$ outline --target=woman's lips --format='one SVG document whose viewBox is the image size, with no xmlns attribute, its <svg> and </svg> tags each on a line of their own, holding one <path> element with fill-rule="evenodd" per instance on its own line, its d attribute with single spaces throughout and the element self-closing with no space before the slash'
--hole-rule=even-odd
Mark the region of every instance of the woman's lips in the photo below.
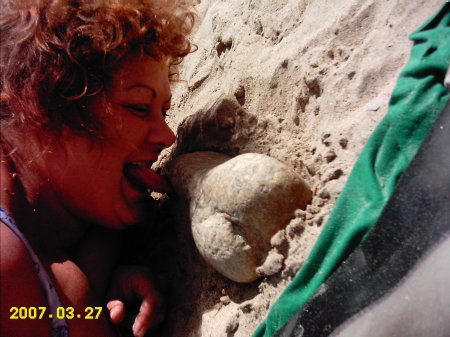
<svg viewBox="0 0 450 337">
<path fill-rule="evenodd" d="M 153 191 L 164 193 L 168 193 L 172 190 L 169 184 L 164 178 L 154 171 L 147 165 L 138 165 L 131 163 L 127 163 L 124 168 L 124 172 L 127 178 L 135 185 L 139 187 L 144 187 Z"/>
</svg>

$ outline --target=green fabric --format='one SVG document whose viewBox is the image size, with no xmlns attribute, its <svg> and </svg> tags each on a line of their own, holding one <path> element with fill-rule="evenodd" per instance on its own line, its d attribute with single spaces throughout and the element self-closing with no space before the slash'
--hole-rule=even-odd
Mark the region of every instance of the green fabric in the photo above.
<svg viewBox="0 0 450 337">
<path fill-rule="evenodd" d="M 272 307 L 266 319 L 255 332 L 253 337 L 266 337 L 271 336 L 286 323 L 289 318 L 306 303 L 332 272 L 365 237 L 375 223 L 392 193 L 399 177 L 411 161 L 449 96 L 443 84 L 446 72 L 450 64 L 450 3 L 446 3 L 430 20 L 410 35 L 410 39 L 414 41 L 410 59 L 400 75 L 389 104 L 389 111 L 372 134 L 359 157 L 337 202 L 312 251 L 300 271 Z"/>
</svg>

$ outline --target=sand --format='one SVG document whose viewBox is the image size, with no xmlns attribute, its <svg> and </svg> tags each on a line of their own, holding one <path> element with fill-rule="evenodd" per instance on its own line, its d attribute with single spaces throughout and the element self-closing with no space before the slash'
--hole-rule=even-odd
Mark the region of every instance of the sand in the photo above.
<svg viewBox="0 0 450 337">
<path fill-rule="evenodd" d="M 231 1 L 203 0 L 198 2 L 199 22 L 193 38 L 199 49 L 186 58 L 180 69 L 181 81 L 173 87 L 173 104 L 168 120 L 170 126 L 175 130 L 185 118 L 228 97 L 235 98 L 241 106 L 249 123 L 241 131 L 248 131 L 244 137 L 236 137 L 227 144 L 217 145 L 219 151 L 231 154 L 255 152 L 271 156 L 290 166 L 308 182 L 314 193 L 313 200 L 305 212 L 297 212 L 296 216 L 279 235 L 283 245 L 283 266 L 279 272 L 249 284 L 239 284 L 228 280 L 203 262 L 196 252 L 185 221 L 182 208 L 176 200 L 168 200 L 162 211 L 165 234 L 172 239 L 156 246 L 158 253 L 149 253 L 147 257 L 160 259 L 155 269 L 164 277 L 168 288 L 168 317 L 158 335 L 176 337 L 249 337 L 264 318 L 269 308 L 302 265 L 321 230 L 358 156 L 371 133 L 387 111 L 389 99 L 399 73 L 408 60 L 412 44 L 407 37 L 437 10 L 443 2 L 435 0 L 406 1 L 342 0 L 333 1 L 319 0 L 235 0 Z"/>
</svg>

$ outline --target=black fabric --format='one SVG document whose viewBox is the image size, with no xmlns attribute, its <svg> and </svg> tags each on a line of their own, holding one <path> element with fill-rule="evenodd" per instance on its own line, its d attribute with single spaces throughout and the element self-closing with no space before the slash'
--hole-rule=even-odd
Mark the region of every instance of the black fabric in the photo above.
<svg viewBox="0 0 450 337">
<path fill-rule="evenodd" d="M 395 190 L 374 227 L 365 240 L 337 269 L 312 299 L 289 320 L 274 336 L 279 337 L 292 337 L 296 336 L 313 337 L 327 336 L 345 321 L 390 291 L 420 260 L 430 248 L 443 238 L 450 229 L 450 100 L 436 121 L 410 165 L 402 175 Z"/>
</svg>

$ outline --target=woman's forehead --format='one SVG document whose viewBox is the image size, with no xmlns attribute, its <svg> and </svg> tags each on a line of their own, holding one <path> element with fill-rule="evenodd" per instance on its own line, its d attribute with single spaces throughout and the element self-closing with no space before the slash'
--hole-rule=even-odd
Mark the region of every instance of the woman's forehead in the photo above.
<svg viewBox="0 0 450 337">
<path fill-rule="evenodd" d="M 165 82 L 168 82 L 169 67 L 166 62 L 160 61 L 148 56 L 141 56 L 137 57 L 133 57 L 127 58 L 117 70 L 113 76 L 113 88 L 128 91 L 132 89 L 140 89 L 153 91 L 166 88 Z"/>
</svg>

